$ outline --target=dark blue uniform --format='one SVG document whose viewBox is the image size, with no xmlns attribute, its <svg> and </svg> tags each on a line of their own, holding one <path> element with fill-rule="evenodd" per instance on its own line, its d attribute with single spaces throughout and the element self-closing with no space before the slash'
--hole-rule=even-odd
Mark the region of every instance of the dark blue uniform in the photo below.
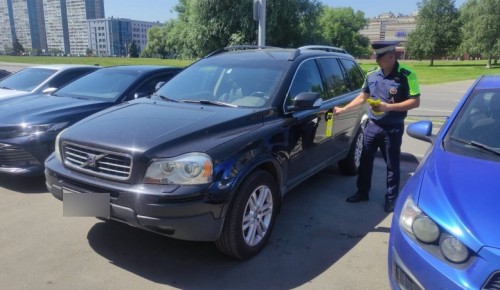
<svg viewBox="0 0 500 290">
<path fill-rule="evenodd" d="M 364 132 L 363 149 L 361 155 L 359 173 L 357 182 L 358 194 L 367 197 L 371 187 L 371 183 L 373 168 L 373 164 L 376 151 L 380 148 L 383 157 L 387 165 L 387 187 L 386 200 L 392 201 L 396 198 L 399 191 L 400 179 L 400 158 L 402 138 L 404 131 L 404 122 L 407 112 L 400 112 L 394 111 L 377 113 L 369 109 L 369 114 L 370 120 L 365 127 Z M 369 94 L 372 99 L 376 100 L 378 99 L 386 103 L 399 103 L 411 98 L 415 98 L 420 96 L 419 88 L 415 73 L 410 69 L 400 64 L 397 61 L 391 73 L 385 77 L 381 68 L 369 73 L 366 78 L 362 91 Z"/>
</svg>

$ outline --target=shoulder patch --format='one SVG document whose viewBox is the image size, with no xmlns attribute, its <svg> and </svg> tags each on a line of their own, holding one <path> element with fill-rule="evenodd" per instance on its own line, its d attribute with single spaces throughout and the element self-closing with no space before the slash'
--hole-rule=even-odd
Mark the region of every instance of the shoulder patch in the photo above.
<svg viewBox="0 0 500 290">
<path fill-rule="evenodd" d="M 404 68 L 401 68 L 400 70 L 401 71 L 399 72 L 405 76 L 407 76 L 411 74 L 411 71 L 408 70 Z"/>
</svg>

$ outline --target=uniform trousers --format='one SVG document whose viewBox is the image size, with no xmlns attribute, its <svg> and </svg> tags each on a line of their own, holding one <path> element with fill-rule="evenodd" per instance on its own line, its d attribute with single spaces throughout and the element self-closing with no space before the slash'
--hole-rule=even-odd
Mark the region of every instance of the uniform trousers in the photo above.
<svg viewBox="0 0 500 290">
<path fill-rule="evenodd" d="M 370 120 L 367 124 L 364 129 L 363 147 L 360 159 L 359 175 L 357 180 L 358 194 L 368 196 L 371 186 L 374 158 L 379 147 L 387 166 L 386 181 L 387 191 L 385 196 L 386 200 L 392 200 L 396 199 L 399 192 L 400 180 L 400 159 L 402 139 L 404 131 L 404 123 L 388 124 L 376 124 L 375 121 Z"/>
</svg>

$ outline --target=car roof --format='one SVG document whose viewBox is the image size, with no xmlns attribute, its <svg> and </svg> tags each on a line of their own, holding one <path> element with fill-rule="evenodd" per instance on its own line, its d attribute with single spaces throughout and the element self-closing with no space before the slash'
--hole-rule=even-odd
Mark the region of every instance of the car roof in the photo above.
<svg viewBox="0 0 500 290">
<path fill-rule="evenodd" d="M 206 58 L 213 57 L 226 57 L 230 58 L 234 57 L 243 59 L 248 58 L 254 60 L 263 60 L 267 59 L 272 60 L 287 60 L 292 61 L 299 58 L 306 57 L 327 56 L 354 58 L 344 50 L 340 48 L 327 46 L 312 45 L 295 48 L 264 47 L 254 46 L 237 46 L 227 47 L 216 51 L 208 55 Z"/>
<path fill-rule="evenodd" d="M 500 89 L 500 75 L 484 75 L 482 76 L 481 76 L 477 86 L 475 87 L 478 89 Z"/>
<path fill-rule="evenodd" d="M 96 67 L 96 65 L 92 65 L 76 64 L 48 64 L 46 65 L 35 65 L 27 67 L 28 68 L 32 68 L 51 69 L 60 70 L 73 68 L 86 67 Z"/>
<path fill-rule="evenodd" d="M 114 66 L 104 67 L 103 69 L 109 70 L 134 71 L 140 71 L 145 72 L 161 70 L 179 70 L 182 68 L 171 66 L 150 65 L 117 65 L 119 66 Z"/>
</svg>

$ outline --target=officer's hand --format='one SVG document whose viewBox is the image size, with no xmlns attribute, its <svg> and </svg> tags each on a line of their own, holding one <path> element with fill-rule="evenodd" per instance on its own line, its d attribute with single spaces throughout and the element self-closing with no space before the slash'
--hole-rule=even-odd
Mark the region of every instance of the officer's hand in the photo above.
<svg viewBox="0 0 500 290">
<path fill-rule="evenodd" d="M 373 111 L 378 112 L 386 112 L 390 111 L 390 109 L 389 104 L 388 104 L 384 102 L 381 102 L 377 105 L 373 105 L 371 106 Z"/>
<path fill-rule="evenodd" d="M 340 114 L 345 111 L 345 109 L 340 107 L 334 107 L 333 112 L 334 115 L 336 116 Z"/>
</svg>

